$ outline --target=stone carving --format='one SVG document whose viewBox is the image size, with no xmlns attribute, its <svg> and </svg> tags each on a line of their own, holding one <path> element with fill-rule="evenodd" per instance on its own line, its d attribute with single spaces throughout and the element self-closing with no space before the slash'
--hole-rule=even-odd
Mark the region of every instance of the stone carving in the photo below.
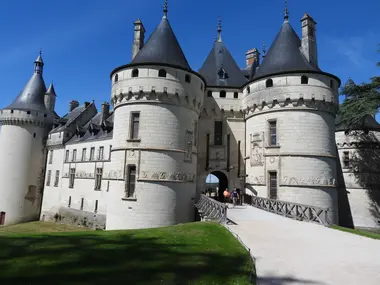
<svg viewBox="0 0 380 285">
<path fill-rule="evenodd" d="M 171 173 L 167 172 L 155 172 L 141 171 L 141 175 L 138 180 L 145 181 L 165 181 L 186 182 L 194 182 L 195 180 L 195 174 L 186 173 L 172 172 Z"/>
<path fill-rule="evenodd" d="M 193 133 L 189 131 L 186 131 L 185 142 L 185 150 L 184 161 L 187 162 L 192 162 L 192 156 L 193 138 Z"/>
<path fill-rule="evenodd" d="M 249 184 L 254 185 L 265 185 L 265 177 L 263 176 L 250 176 L 249 179 Z"/>
<path fill-rule="evenodd" d="M 255 133 L 250 135 L 250 145 L 251 143 L 250 152 L 250 165 L 253 166 L 262 166 L 263 164 L 263 153 L 262 138 L 262 134 L 260 133 Z"/>
<path fill-rule="evenodd" d="M 91 179 L 95 177 L 94 174 L 95 173 L 87 173 L 83 171 L 80 171 L 75 173 L 75 178 Z"/>
<path fill-rule="evenodd" d="M 336 179 L 332 178 L 309 177 L 308 178 L 302 177 L 300 178 L 285 176 L 282 179 L 282 184 L 284 185 L 293 186 L 291 185 L 297 186 L 295 185 L 304 186 L 310 186 L 317 185 L 324 186 L 322 185 L 329 186 L 335 186 L 336 184 Z"/>
<path fill-rule="evenodd" d="M 114 179 L 124 179 L 124 174 L 122 170 L 120 170 L 116 171 L 112 170 L 107 173 L 103 173 L 103 178 Z"/>
</svg>

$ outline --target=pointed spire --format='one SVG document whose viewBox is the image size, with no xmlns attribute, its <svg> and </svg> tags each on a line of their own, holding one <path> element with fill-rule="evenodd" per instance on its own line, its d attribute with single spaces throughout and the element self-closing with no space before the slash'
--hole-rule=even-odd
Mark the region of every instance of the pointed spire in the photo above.
<svg viewBox="0 0 380 285">
<path fill-rule="evenodd" d="M 221 19 L 222 18 L 218 17 L 218 23 L 217 30 L 218 34 L 217 38 L 217 42 L 222 42 L 221 31 L 222 33 Z"/>
<path fill-rule="evenodd" d="M 288 2 L 289 1 L 285 0 L 284 16 L 284 21 L 286 21 L 286 23 L 289 19 L 289 13 L 288 6 Z"/>
<path fill-rule="evenodd" d="M 34 64 L 34 72 L 38 74 L 41 74 L 42 76 L 43 71 L 44 61 L 43 63 L 42 54 L 42 49 L 40 49 L 39 55 L 35 61 Z"/>
<path fill-rule="evenodd" d="M 166 0 L 164 2 L 163 8 L 164 16 L 162 17 L 167 18 L 168 8 L 168 1 Z"/>
<path fill-rule="evenodd" d="M 46 95 L 52 95 L 56 96 L 55 90 L 54 87 L 53 82 L 52 82 L 49 87 L 46 93 Z"/>
</svg>

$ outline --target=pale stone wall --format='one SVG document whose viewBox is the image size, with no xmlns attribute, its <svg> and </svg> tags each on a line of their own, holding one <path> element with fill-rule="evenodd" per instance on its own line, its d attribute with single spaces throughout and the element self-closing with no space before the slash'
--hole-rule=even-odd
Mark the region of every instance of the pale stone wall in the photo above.
<svg viewBox="0 0 380 285">
<path fill-rule="evenodd" d="M 301 74 L 292 74 L 294 75 L 272 77 L 274 86 L 270 88 L 265 87 L 265 79 L 248 85 L 251 90 L 244 89 L 246 95 L 243 99 L 246 115 L 246 152 L 249 158 L 246 162 L 248 190 L 256 196 L 269 197 L 269 171 L 277 171 L 277 199 L 287 201 L 327 208 L 331 210 L 330 220 L 334 222 L 338 220 L 336 181 L 337 177 L 335 139 L 334 135 L 335 125 L 335 116 L 337 108 L 338 96 L 337 90 L 329 87 L 331 78 L 321 75 L 308 74 L 309 84 L 301 85 Z M 277 146 L 269 146 L 269 123 L 272 119 L 277 122 Z M 338 86 L 334 79 L 334 86 Z"/>
<path fill-rule="evenodd" d="M 379 167 L 380 149 L 370 146 L 361 148 L 356 143 L 372 142 L 379 145 L 380 132 L 371 132 L 365 136 L 363 132 L 351 133 L 346 135 L 344 131 L 340 131 L 336 133 L 336 140 L 345 184 L 345 188 L 353 221 L 355 227 L 364 228 L 380 228 L 380 171 Z M 349 165 L 347 168 L 344 164 L 344 152 L 349 152 Z"/>
<path fill-rule="evenodd" d="M 124 173 L 124 179 L 111 181 L 108 198 L 107 221 L 107 229 L 142 228 L 163 226 L 192 221 L 195 215 L 194 209 L 196 182 L 197 148 L 194 144 L 194 136 L 195 126 L 198 121 L 200 109 L 203 104 L 203 95 L 204 83 L 197 75 L 168 67 L 151 66 L 139 68 L 139 77 L 131 78 L 132 67 L 117 72 L 119 80 L 115 83 L 113 75 L 112 101 L 115 110 L 114 117 L 114 130 L 112 155 L 110 167 L 114 170 Z M 126 197 L 126 171 L 129 165 L 135 165 L 137 172 L 135 191 L 134 197 Z M 139 135 L 139 140 L 131 140 L 130 136 L 131 118 L 131 112 L 140 112 Z M 158 71 L 162 67 L 168 72 L 166 78 L 158 77 Z M 186 73 L 191 76 L 191 82 L 185 82 Z"/>
<path fill-rule="evenodd" d="M 0 137 L 0 176 L 0 191 L 1 195 L 0 204 L 0 211 L 6 212 L 5 223 L 7 225 L 37 219 L 41 204 L 41 193 L 44 175 L 45 155 L 44 143 L 47 135 L 47 129 L 44 124 L 49 118 L 44 117 L 44 114 L 39 114 L 34 112 L 29 114 L 25 111 L 14 110 L 12 113 L 10 110 L 2 110 L 1 115 L 2 125 Z"/>
</svg>

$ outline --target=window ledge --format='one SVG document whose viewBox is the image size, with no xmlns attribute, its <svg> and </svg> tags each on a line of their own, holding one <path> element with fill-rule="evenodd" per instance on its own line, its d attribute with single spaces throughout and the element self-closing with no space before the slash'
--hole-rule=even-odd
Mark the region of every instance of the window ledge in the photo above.
<svg viewBox="0 0 380 285">
<path fill-rule="evenodd" d="M 94 191 L 102 192 L 101 191 L 101 189 L 94 189 Z"/>
<path fill-rule="evenodd" d="M 266 145 L 268 146 L 265 146 L 265 148 L 280 148 L 280 145 L 272 145 L 274 146 L 270 145 Z"/>
<path fill-rule="evenodd" d="M 134 198 L 130 197 L 132 198 L 124 197 L 120 199 L 124 201 L 129 201 L 136 202 L 137 200 L 138 199 Z"/>
<path fill-rule="evenodd" d="M 141 142 L 141 139 L 139 138 L 137 139 L 127 139 L 127 142 Z"/>
</svg>

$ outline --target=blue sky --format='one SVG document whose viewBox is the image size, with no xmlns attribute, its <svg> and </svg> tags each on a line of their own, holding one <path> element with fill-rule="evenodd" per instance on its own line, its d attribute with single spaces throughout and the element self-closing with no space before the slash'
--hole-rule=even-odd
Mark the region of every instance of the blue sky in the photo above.
<svg viewBox="0 0 380 285">
<path fill-rule="evenodd" d="M 139 17 L 144 23 L 148 37 L 162 17 L 162 8 L 163 0 L 134 1 L 130 0 L 58 0 L 54 1 L 40 0 L 29 0 L 9 1 L 3 0 L 0 5 L 0 33 L 1 37 L 0 54 L 0 93 L 0 106 L 4 107 L 16 97 L 32 74 L 33 62 L 42 47 L 45 64 L 44 78 L 47 85 L 53 80 L 58 95 L 56 109 L 59 115 L 65 115 L 70 100 L 75 99 L 81 102 L 93 100 L 99 105 L 104 101 L 109 101 L 110 93 L 110 83 L 109 74 L 114 68 L 130 61 L 133 36 L 133 22 Z M 169 19 L 191 67 L 195 70 L 199 69 L 212 47 L 215 36 L 218 16 L 222 18 L 223 40 L 241 67 L 245 65 L 245 51 L 256 46 L 260 51 L 263 44 L 269 47 L 280 28 L 283 20 L 284 0 L 259 1 L 230 0 L 169 0 Z M 317 35 L 320 67 L 325 71 L 336 74 L 344 83 L 350 75 L 359 84 L 380 73 L 380 68 L 375 67 L 375 63 L 380 57 L 376 52 L 376 45 L 380 43 L 380 18 L 377 13 L 380 9 L 380 1 L 368 0 L 357 1 L 331 0 L 306 1 L 296 0 L 289 0 L 290 22 L 298 34 L 301 32 L 300 19 L 306 11 L 317 21 Z"/>
</svg>

